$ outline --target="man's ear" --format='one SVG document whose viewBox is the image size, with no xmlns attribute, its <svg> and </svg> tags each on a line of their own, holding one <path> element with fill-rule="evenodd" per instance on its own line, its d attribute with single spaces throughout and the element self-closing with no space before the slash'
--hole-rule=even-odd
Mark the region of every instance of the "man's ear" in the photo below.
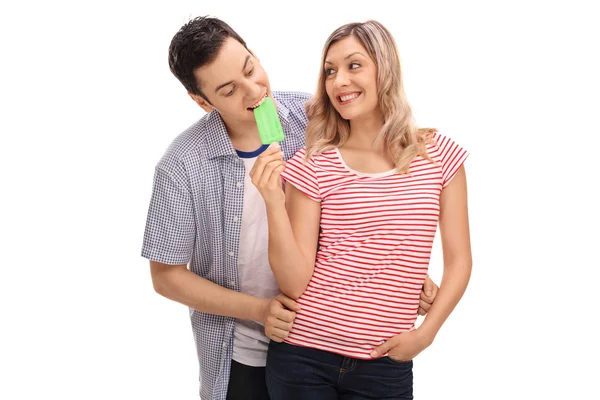
<svg viewBox="0 0 600 400">
<path fill-rule="evenodd" d="M 196 94 L 190 93 L 188 93 L 192 100 L 198 104 L 205 112 L 210 113 L 214 108 L 208 101 L 201 96 Z"/>
</svg>

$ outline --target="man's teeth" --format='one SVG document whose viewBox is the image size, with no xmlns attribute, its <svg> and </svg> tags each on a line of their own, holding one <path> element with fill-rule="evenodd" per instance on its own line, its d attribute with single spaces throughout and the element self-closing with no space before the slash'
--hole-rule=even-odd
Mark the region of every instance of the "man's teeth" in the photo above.
<svg viewBox="0 0 600 400">
<path fill-rule="evenodd" d="M 265 100 L 267 96 L 266 94 L 259 102 L 249 108 L 253 108 L 252 109 L 256 108 L 262 104 Z"/>
<path fill-rule="evenodd" d="M 344 102 L 358 97 L 359 95 L 359 93 L 355 93 L 353 94 L 342 96 L 340 96 L 341 101 Z"/>
</svg>

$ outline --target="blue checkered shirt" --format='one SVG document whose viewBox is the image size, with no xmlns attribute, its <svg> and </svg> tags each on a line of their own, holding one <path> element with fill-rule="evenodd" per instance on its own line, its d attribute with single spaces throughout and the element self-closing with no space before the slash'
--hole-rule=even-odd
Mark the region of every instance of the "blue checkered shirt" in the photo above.
<svg viewBox="0 0 600 400">
<path fill-rule="evenodd" d="M 214 111 L 205 116 L 177 137 L 172 143 L 156 166 L 153 191 L 148 214 L 143 243 L 142 256 L 151 260 L 167 264 L 190 264 L 190 270 L 196 274 L 226 288 L 240 291 L 237 267 L 243 205 L 245 167 L 243 161 L 239 159 L 232 145 L 223 122 L 218 112 Z M 190 310 L 191 320 L 200 366 L 200 397 L 204 400 L 226 400 L 233 348 L 234 318 L 219 316 Z M 311 95 L 297 92 L 273 92 L 286 139 L 281 144 L 286 160 L 290 158 L 304 145 L 307 120 L 304 105 Z"/>
</svg>

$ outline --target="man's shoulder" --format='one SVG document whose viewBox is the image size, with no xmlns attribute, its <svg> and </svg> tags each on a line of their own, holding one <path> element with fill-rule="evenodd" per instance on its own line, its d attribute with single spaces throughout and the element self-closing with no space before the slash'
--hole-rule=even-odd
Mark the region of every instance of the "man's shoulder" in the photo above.
<svg viewBox="0 0 600 400">
<path fill-rule="evenodd" d="M 203 154 L 205 154 L 206 140 L 210 132 L 209 119 L 210 114 L 206 114 L 201 118 L 175 137 L 167 148 L 157 165 L 157 167 L 168 173 L 180 168 L 188 162 L 191 157 L 198 159 L 202 159 Z"/>
<path fill-rule="evenodd" d="M 273 96 L 277 102 L 280 102 L 289 108 L 291 106 L 301 107 L 304 108 L 304 104 L 310 99 L 312 95 L 310 93 L 294 91 L 273 91 Z"/>
</svg>

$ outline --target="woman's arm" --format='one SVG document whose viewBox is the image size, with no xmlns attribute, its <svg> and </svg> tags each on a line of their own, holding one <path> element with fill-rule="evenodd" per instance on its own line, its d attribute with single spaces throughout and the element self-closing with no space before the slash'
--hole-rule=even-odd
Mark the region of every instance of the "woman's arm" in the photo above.
<svg viewBox="0 0 600 400">
<path fill-rule="evenodd" d="M 387 353 L 391 357 L 397 360 L 411 360 L 432 343 L 440 328 L 457 304 L 466 289 L 470 276 L 472 263 L 467 204 L 467 188 L 464 167 L 462 165 L 450 183 L 443 189 L 440 200 L 440 216 L 439 223 L 443 249 L 444 269 L 442 280 L 434 302 L 431 306 L 422 324 L 414 331 L 402 333 L 391 338 L 383 344 L 374 349 L 370 356 L 377 358 Z"/>
<path fill-rule="evenodd" d="M 253 183 L 258 189 L 265 201 L 267 213 L 269 230 L 269 259 L 271 268 L 282 293 L 294 299 L 298 298 L 305 290 L 313 273 L 318 242 L 321 210 L 320 203 L 309 198 L 291 184 L 287 184 L 284 195 L 280 175 L 285 167 L 278 145 L 273 145 L 259 156 L 250 174 Z"/>
<path fill-rule="evenodd" d="M 443 252 L 444 271 L 441 283 L 435 301 L 418 330 L 432 341 L 443 324 L 464 294 L 470 278 L 472 262 L 468 214 L 467 189 L 466 175 L 464 166 L 461 167 L 452 180 L 443 190 L 440 199 L 440 214 L 439 223 Z"/>
<path fill-rule="evenodd" d="M 269 230 L 269 259 L 271 267 L 282 292 L 293 299 L 297 299 L 305 290 L 313 274 L 319 235 L 320 218 L 321 210 L 320 203 L 310 199 L 295 187 L 288 183 L 286 187 L 286 203 L 267 206 L 267 211 Z"/>
</svg>

